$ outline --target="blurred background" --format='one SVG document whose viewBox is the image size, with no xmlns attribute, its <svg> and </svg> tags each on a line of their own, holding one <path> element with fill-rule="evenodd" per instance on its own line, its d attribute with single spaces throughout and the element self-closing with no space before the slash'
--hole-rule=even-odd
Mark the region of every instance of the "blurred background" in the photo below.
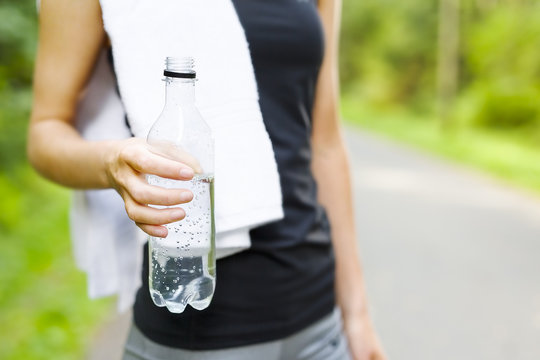
<svg viewBox="0 0 540 360">
<path fill-rule="evenodd" d="M 341 52 L 342 110 L 353 170 L 360 247 L 374 322 L 391 359 L 540 359 L 540 345 L 540 131 L 540 2 L 532 0 L 344 0 Z M 84 276 L 76 270 L 72 259 L 67 223 L 70 192 L 39 178 L 25 160 L 25 139 L 31 101 L 31 84 L 38 29 L 34 0 L 2 0 L 0 6 L 0 325 L 0 359 L 79 359 L 120 342 L 123 335 L 106 336 L 113 300 L 88 301 Z"/>
</svg>

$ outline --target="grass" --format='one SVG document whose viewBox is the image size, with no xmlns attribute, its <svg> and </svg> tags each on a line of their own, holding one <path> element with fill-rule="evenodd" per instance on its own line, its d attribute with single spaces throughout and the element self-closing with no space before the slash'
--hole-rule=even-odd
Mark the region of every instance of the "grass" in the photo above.
<svg viewBox="0 0 540 360">
<path fill-rule="evenodd" d="M 410 111 L 390 110 L 374 110 L 361 104 L 353 98 L 345 96 L 342 100 L 341 108 L 343 116 L 350 123 L 372 132 L 379 133 L 387 137 L 428 151 L 442 156 L 446 158 L 486 172 L 514 185 L 533 190 L 540 195 L 540 145 L 524 134 L 489 130 L 459 124 L 446 131 L 442 131 L 435 117 L 413 115 Z"/>
<path fill-rule="evenodd" d="M 85 276 L 74 267 L 67 225 L 69 198 L 68 192 L 42 179 L 26 165 L 21 165 L 0 176 L 0 256 L 0 324 L 0 359 L 10 360 L 29 359 L 81 359 L 98 324 L 102 322 L 110 308 L 111 300 L 90 301 L 87 297 Z"/>
</svg>

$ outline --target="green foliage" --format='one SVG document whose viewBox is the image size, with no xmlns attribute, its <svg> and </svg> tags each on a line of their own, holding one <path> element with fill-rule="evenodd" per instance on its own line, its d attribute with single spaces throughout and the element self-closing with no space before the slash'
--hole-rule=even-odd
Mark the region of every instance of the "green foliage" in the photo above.
<svg viewBox="0 0 540 360">
<path fill-rule="evenodd" d="M 349 0 L 344 2 L 343 15 L 343 26 L 341 40 L 341 78 L 343 89 L 347 92 L 354 91 L 365 101 L 376 104 L 387 104 L 407 102 L 413 103 L 433 91 L 434 81 L 437 17 L 436 0 L 411 0 L 407 1 L 389 0 Z"/>
<path fill-rule="evenodd" d="M 25 149 L 27 128 L 30 110 L 30 88 L 23 88 L 17 91 L 13 91 L 6 89 L 0 92 L 0 173 L 6 173 L 8 174 L 26 160 L 26 151 Z"/>
<path fill-rule="evenodd" d="M 91 302 L 87 299 L 84 275 L 74 268 L 67 227 L 68 192 L 41 179 L 25 165 L 21 165 L 10 173 L 10 178 L 0 174 L 0 196 L 3 200 L 0 204 L 0 324 L 0 358 L 7 360 L 29 359 L 33 360 L 64 359 L 81 359 L 96 326 L 102 321 L 110 306 L 110 301 Z"/>
<path fill-rule="evenodd" d="M 530 127 L 538 124 L 540 112 L 540 106 L 538 102 L 540 98 L 540 92 L 534 88 L 524 89 L 518 89 L 514 88 L 508 89 L 499 89 L 495 87 L 491 87 L 482 93 L 482 101 L 473 120 L 478 125 L 496 129 L 509 129 L 526 126 Z"/>
<path fill-rule="evenodd" d="M 495 8 L 485 14 L 478 20 L 466 27 L 468 36 L 464 37 L 464 72 L 470 80 L 464 83 L 466 88 L 462 96 L 476 97 L 476 105 L 470 120 L 473 124 L 496 129 L 508 129 L 524 127 L 538 131 L 540 111 L 540 47 L 540 20 L 538 16 L 540 5 L 530 2 L 518 6 L 509 4 Z"/>
<path fill-rule="evenodd" d="M 26 0 L 4 0 L 0 4 L 0 91 L 6 88 L 18 88 L 30 86 L 33 70 L 33 60 L 35 52 L 37 26 L 36 15 L 35 2 Z"/>
<path fill-rule="evenodd" d="M 23 162 L 25 158 L 25 139 L 30 107 L 30 89 L 36 45 L 36 34 L 37 28 L 35 2 L 31 0 L 5 0 L 0 3 L 0 171 L 7 173 Z"/>
<path fill-rule="evenodd" d="M 465 70 L 475 79 L 487 80 L 505 83 L 519 83 L 539 85 L 540 75 L 540 50 L 538 46 L 540 39 L 540 19 L 537 15 L 540 11 L 540 4 L 530 3 L 519 6 L 506 5 L 498 7 L 476 20 L 470 19 L 471 23 L 464 27 L 466 36 L 463 36 L 465 65 Z"/>
<path fill-rule="evenodd" d="M 537 1 L 505 1 L 487 3 L 474 0 L 462 0 L 460 36 L 461 52 L 458 102 L 454 116 L 457 121 L 494 129 L 528 128 L 533 133 L 540 133 L 538 116 L 540 112 L 539 92 L 540 88 L 540 5 Z M 410 0 L 406 1 L 388 0 L 345 0 L 344 4 L 341 46 L 341 69 L 343 92 L 347 95 L 354 95 L 363 106 L 406 107 L 426 115 L 434 109 L 437 62 L 438 0 Z"/>
</svg>

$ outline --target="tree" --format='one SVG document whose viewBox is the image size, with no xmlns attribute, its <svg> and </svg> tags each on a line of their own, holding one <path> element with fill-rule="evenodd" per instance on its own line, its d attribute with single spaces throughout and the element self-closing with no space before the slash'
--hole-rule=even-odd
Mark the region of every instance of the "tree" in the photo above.
<svg viewBox="0 0 540 360">
<path fill-rule="evenodd" d="M 451 109 L 455 99 L 458 87 L 459 71 L 459 49 L 460 27 L 460 0 L 440 0 L 439 5 L 438 53 L 437 70 L 437 91 L 439 115 L 443 127 L 448 126 Z"/>
</svg>

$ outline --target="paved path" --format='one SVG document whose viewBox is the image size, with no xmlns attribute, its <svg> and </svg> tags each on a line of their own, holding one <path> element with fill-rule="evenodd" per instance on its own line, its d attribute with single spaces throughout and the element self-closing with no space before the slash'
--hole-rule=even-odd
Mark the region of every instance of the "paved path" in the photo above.
<svg viewBox="0 0 540 360">
<path fill-rule="evenodd" d="M 444 163 L 439 160 L 365 134 L 350 131 L 347 138 L 354 168 L 355 195 L 361 250 L 368 290 L 376 323 L 391 360 L 458 360 L 540 359 L 540 201 L 511 190 L 487 178 Z"/>
<path fill-rule="evenodd" d="M 361 253 L 374 320 L 391 360 L 522 360 L 540 359 L 540 201 L 514 190 L 509 189 L 487 178 L 369 135 L 349 129 L 347 136 L 352 161 Z M 119 339 L 123 339 L 127 322 L 125 317 L 104 328 L 93 349 L 91 359 L 116 359 L 119 353 Z"/>
</svg>

